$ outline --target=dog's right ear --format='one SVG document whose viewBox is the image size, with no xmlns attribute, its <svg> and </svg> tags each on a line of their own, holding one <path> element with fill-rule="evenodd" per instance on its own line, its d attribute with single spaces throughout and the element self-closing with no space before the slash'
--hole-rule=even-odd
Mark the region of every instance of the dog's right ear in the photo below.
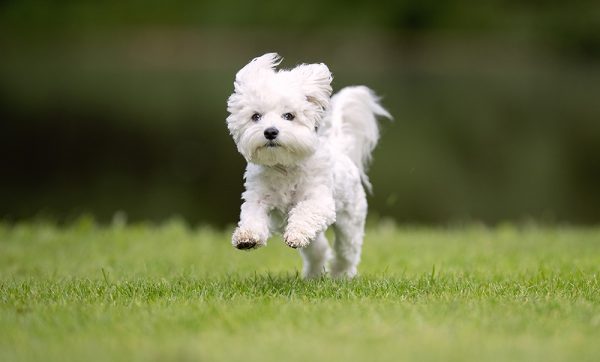
<svg viewBox="0 0 600 362">
<path fill-rule="evenodd" d="M 240 86 L 245 82 L 256 78 L 256 76 L 265 71 L 269 72 L 273 72 L 276 66 L 281 63 L 282 59 L 277 53 L 268 53 L 255 58 L 240 70 L 238 72 L 236 75 L 234 84 L 236 92 L 238 91 Z"/>
</svg>

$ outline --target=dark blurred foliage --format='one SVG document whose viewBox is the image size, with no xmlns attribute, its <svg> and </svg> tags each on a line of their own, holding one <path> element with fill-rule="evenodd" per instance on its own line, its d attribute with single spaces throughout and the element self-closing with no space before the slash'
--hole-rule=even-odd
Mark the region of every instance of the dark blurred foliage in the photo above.
<svg viewBox="0 0 600 362">
<path fill-rule="evenodd" d="M 350 84 L 367 84 L 380 94 L 396 121 L 382 124 L 382 140 L 370 172 L 376 193 L 370 200 L 372 217 L 391 217 L 401 222 L 444 223 L 476 219 L 491 223 L 508 220 L 534 219 L 550 222 L 599 223 L 600 217 L 600 3 L 596 1 L 370 1 L 189 1 L 126 0 L 120 1 L 0 1 L 0 217 L 12 219 L 40 216 L 63 220 L 87 212 L 107 221 L 118 211 L 124 211 L 132 219 L 160 219 L 177 213 L 193 222 L 223 225 L 237 221 L 244 164 L 227 133 L 225 105 L 236 71 L 252 58 L 270 50 L 285 56 L 284 67 L 303 62 L 325 62 L 333 70 L 335 90 Z"/>
</svg>

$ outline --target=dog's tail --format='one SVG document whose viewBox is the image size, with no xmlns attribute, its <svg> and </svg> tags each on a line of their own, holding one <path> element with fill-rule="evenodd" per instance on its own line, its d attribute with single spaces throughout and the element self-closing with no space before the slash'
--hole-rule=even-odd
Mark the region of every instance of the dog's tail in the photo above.
<svg viewBox="0 0 600 362">
<path fill-rule="evenodd" d="M 371 159 L 371 154 L 379 139 L 379 131 L 376 116 L 383 116 L 392 120 L 390 113 L 381 106 L 378 98 L 372 90 L 364 86 L 345 87 L 331 98 L 331 107 L 329 136 L 332 142 L 353 161 L 360 171 L 362 181 L 366 189 L 371 192 L 372 188 L 366 172 Z"/>
</svg>

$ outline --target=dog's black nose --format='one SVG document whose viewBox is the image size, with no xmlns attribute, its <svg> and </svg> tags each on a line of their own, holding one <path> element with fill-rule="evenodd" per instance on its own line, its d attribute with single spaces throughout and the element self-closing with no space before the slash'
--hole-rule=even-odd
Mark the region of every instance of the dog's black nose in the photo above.
<svg viewBox="0 0 600 362">
<path fill-rule="evenodd" d="M 264 136 L 269 140 L 274 140 L 277 136 L 279 132 L 277 128 L 273 127 L 269 127 L 271 128 L 267 128 L 264 132 Z"/>
</svg>

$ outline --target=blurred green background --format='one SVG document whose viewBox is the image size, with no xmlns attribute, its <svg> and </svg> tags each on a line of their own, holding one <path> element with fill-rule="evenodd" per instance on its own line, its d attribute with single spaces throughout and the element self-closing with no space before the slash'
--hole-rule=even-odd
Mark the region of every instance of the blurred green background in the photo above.
<svg viewBox="0 0 600 362">
<path fill-rule="evenodd" d="M 600 222 L 600 2 L 596 1 L 397 1 L 195 1 L 187 0 L 59 1 L 0 1 L 0 217 L 11 220 L 38 216 L 66 220 L 87 212 L 108 221 L 120 210 L 131 220 L 158 220 L 176 214 L 194 223 L 225 225 L 237 222 L 244 164 L 225 128 L 226 106 L 235 72 L 253 57 L 269 51 L 279 51 L 288 67 L 303 62 L 326 62 L 334 74 L 334 90 L 350 84 L 366 84 L 383 96 L 383 103 L 395 117 L 394 123 L 382 123 L 382 139 L 370 172 L 375 192 L 370 199 L 372 218 L 391 218 L 404 223 L 447 223 L 477 220 L 489 223 L 516 220 L 592 224 Z"/>
</svg>

